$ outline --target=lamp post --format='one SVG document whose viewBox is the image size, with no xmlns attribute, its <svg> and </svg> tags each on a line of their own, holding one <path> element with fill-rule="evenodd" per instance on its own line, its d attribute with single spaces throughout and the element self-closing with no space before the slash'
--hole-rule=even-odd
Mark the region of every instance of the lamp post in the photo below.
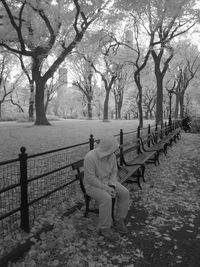
<svg viewBox="0 0 200 267">
<path fill-rule="evenodd" d="M 172 119 L 171 117 L 172 113 L 171 115 L 172 112 L 171 107 L 171 103 L 173 90 L 169 90 L 169 125 L 173 124 L 172 123 Z"/>
</svg>

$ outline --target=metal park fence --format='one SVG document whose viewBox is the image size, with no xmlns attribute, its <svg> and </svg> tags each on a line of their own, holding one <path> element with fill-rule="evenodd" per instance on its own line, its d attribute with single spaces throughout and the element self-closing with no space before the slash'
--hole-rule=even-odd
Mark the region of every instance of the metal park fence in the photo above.
<svg viewBox="0 0 200 267">
<path fill-rule="evenodd" d="M 69 203 L 79 195 L 79 188 L 71 169 L 71 165 L 74 161 L 83 157 L 90 149 L 90 145 L 93 140 L 92 139 L 88 142 L 74 145 L 63 148 L 32 155 L 27 155 L 25 147 L 21 147 L 19 157 L 15 159 L 2 162 L 0 162 L 0 236 L 2 237 L 12 233 L 14 234 L 21 229 L 26 232 L 30 232 L 30 229 L 39 215 L 44 213 L 49 209 L 56 205 L 65 201 Z M 67 195 L 70 187 L 70 196 Z M 72 194 L 73 191 L 74 197 Z"/>
</svg>

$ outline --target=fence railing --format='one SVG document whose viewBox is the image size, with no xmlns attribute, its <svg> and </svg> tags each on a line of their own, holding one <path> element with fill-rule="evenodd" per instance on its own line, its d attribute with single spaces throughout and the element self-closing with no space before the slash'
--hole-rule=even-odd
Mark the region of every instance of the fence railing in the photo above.
<svg viewBox="0 0 200 267">
<path fill-rule="evenodd" d="M 70 146 L 63 148 L 29 156 L 26 152 L 25 147 L 21 147 L 19 157 L 8 161 L 0 162 L 0 235 L 2 237 L 15 232 L 20 229 L 26 232 L 29 232 L 31 227 L 38 216 L 46 211 L 47 207 L 51 208 L 58 201 L 62 202 L 63 198 L 70 203 L 70 199 L 67 198 L 67 192 L 66 188 L 72 187 L 76 184 L 76 180 L 71 170 L 71 165 L 73 161 L 82 158 L 90 149 L 92 138 L 90 141 L 83 143 Z M 74 192 L 78 191 L 74 187 Z"/>
<path fill-rule="evenodd" d="M 0 234 L 1 238 L 7 236 L 8 234 L 14 236 L 20 231 L 29 233 L 35 222 L 39 220 L 40 216 L 53 207 L 61 207 L 63 203 L 67 203 L 68 207 L 71 208 L 75 202 L 82 201 L 82 196 L 79 185 L 75 177 L 71 167 L 73 162 L 83 158 L 87 152 L 95 147 L 99 140 L 96 140 L 93 135 L 90 135 L 89 141 L 82 143 L 33 155 L 27 155 L 25 147 L 21 147 L 18 158 L 11 160 L 0 162 Z M 139 136 L 147 135 L 152 131 L 156 131 L 158 129 L 157 125 L 151 126 L 149 125 L 148 127 L 129 132 L 124 133 L 122 129 L 121 129 L 119 134 L 115 135 L 119 142 L 121 144 L 129 142 L 135 142 Z M 174 122 L 173 128 L 177 127 Z"/>
</svg>

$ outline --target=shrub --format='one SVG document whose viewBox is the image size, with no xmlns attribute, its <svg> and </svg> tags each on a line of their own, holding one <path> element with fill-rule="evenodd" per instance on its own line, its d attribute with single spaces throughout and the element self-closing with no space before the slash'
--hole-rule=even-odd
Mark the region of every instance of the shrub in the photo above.
<svg viewBox="0 0 200 267">
<path fill-rule="evenodd" d="M 13 121 L 17 120 L 13 117 L 7 116 L 3 116 L 5 117 L 0 118 L 0 122 L 3 121 Z"/>
<path fill-rule="evenodd" d="M 191 132 L 196 133 L 200 133 L 200 118 L 196 118 L 192 120 L 191 125 Z"/>
</svg>

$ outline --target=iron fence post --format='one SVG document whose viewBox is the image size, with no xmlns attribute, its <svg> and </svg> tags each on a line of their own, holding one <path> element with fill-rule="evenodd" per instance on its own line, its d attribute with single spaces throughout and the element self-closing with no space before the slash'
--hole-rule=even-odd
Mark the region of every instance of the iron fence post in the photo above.
<svg viewBox="0 0 200 267">
<path fill-rule="evenodd" d="M 21 194 L 21 206 L 20 210 L 21 222 L 20 226 L 25 232 L 29 233 L 30 231 L 29 216 L 28 197 L 28 188 L 27 169 L 27 155 L 25 146 L 20 148 L 21 154 L 19 154 L 20 166 L 20 176 Z"/>
<path fill-rule="evenodd" d="M 161 134 L 160 138 L 163 139 L 163 122 L 161 122 Z"/>
<path fill-rule="evenodd" d="M 168 127 L 170 124 L 167 125 L 167 122 L 164 123 L 165 131 L 165 136 L 167 136 L 169 132 L 169 128 Z"/>
<path fill-rule="evenodd" d="M 157 144 L 158 138 L 158 126 L 156 122 L 155 131 L 155 141 Z"/>
<path fill-rule="evenodd" d="M 148 128 L 148 147 L 150 147 L 150 139 L 151 141 L 150 137 L 151 129 L 150 127 L 151 127 L 149 123 Z"/>
<path fill-rule="evenodd" d="M 139 141 L 140 135 L 140 128 L 138 125 L 137 132 L 137 154 L 140 154 L 140 139 Z"/>
<path fill-rule="evenodd" d="M 91 150 L 95 149 L 94 148 L 94 139 L 93 134 L 91 134 L 89 140 L 90 151 Z"/>
<path fill-rule="evenodd" d="M 123 131 L 121 128 L 120 130 L 120 166 L 124 165 L 123 164 L 123 157 L 122 159 L 123 153 L 123 147 L 121 145 L 123 145 Z"/>
</svg>

